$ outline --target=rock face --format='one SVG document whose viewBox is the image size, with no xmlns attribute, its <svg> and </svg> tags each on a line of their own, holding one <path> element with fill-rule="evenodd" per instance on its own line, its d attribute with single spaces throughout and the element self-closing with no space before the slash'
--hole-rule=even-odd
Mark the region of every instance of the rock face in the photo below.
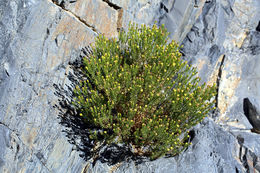
<svg viewBox="0 0 260 173">
<path fill-rule="evenodd" d="M 260 23 L 260 0 L 112 0 L 0 0 L 0 129 L 0 172 L 56 172 L 130 172 L 228 172 L 260 172 L 260 134 L 249 131 L 253 128 L 258 128 L 259 118 L 258 113 L 254 114 L 255 119 L 248 119 L 245 107 L 249 102 L 255 113 L 260 111 Z M 70 63 L 79 57 L 82 49 L 93 43 L 95 37 L 100 33 L 110 37 L 116 37 L 119 29 L 126 29 L 129 21 L 140 23 L 153 24 L 155 20 L 160 24 L 164 24 L 171 33 L 170 37 L 180 42 L 184 46 L 182 50 L 184 58 L 199 69 L 199 74 L 205 82 L 218 84 L 217 104 L 219 112 L 194 128 L 193 145 L 177 157 L 169 158 L 162 158 L 154 161 L 137 164 L 131 160 L 112 165 L 98 161 L 93 165 L 81 156 L 82 151 L 77 151 L 75 145 L 70 142 L 64 131 L 68 128 L 61 124 L 58 117 L 59 111 L 55 106 L 59 102 L 59 98 L 55 93 L 56 89 L 53 84 L 58 84 L 65 88 L 70 84 L 68 76 L 72 70 Z"/>
</svg>

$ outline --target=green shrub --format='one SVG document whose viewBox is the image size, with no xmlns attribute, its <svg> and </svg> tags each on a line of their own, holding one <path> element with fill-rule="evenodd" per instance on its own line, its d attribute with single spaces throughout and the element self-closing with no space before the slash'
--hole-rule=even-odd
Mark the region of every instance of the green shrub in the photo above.
<svg viewBox="0 0 260 173">
<path fill-rule="evenodd" d="M 128 32 L 120 32 L 118 39 L 108 39 L 101 35 L 97 37 L 95 44 L 92 48 L 93 52 L 90 57 L 84 58 L 84 67 L 83 71 L 88 80 L 83 81 L 76 88 L 74 92 L 75 96 L 73 103 L 86 123 L 92 124 L 94 127 L 91 132 L 91 138 L 108 144 L 115 143 L 122 143 L 131 145 L 136 154 L 148 156 L 152 159 L 155 159 L 166 154 L 175 155 L 179 153 L 189 145 L 189 139 L 188 130 L 201 121 L 213 107 L 214 102 L 212 98 L 215 94 L 216 86 L 199 85 L 200 78 L 196 76 L 197 72 L 195 68 L 188 65 L 186 61 L 182 60 L 179 50 L 179 45 L 173 41 L 168 44 L 168 34 L 166 30 L 163 26 L 159 28 L 155 25 L 151 28 L 144 25 L 140 27 L 134 24 L 130 24 Z"/>
</svg>

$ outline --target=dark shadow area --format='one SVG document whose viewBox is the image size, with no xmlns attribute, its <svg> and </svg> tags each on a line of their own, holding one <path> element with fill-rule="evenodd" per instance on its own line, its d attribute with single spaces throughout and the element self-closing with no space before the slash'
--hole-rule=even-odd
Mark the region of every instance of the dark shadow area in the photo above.
<svg viewBox="0 0 260 173">
<path fill-rule="evenodd" d="M 259 30 L 259 31 L 255 30 L 257 31 L 252 31 L 248 32 L 248 35 L 243 43 L 242 47 L 241 47 L 244 51 L 249 53 L 255 56 L 255 55 L 259 55 L 260 53 L 260 23 L 259 24 L 257 27 Z"/>
<path fill-rule="evenodd" d="M 259 133 L 260 135 L 260 115 L 256 108 L 250 101 L 248 98 L 244 98 L 243 103 L 243 108 L 245 116 L 246 116 L 250 123 L 253 127 L 252 132 Z"/>
<path fill-rule="evenodd" d="M 245 140 L 242 136 L 238 135 L 237 138 L 237 140 L 240 146 L 239 149 L 239 158 L 241 162 L 247 171 L 248 172 L 250 172 L 250 166 L 254 168 L 254 169 L 258 171 L 256 172 L 260 171 L 259 157 L 253 152 L 245 146 L 244 145 L 244 140 Z"/>
<path fill-rule="evenodd" d="M 133 154 L 128 146 L 124 145 L 118 145 L 114 144 L 108 145 L 104 144 L 98 145 L 97 142 L 89 138 L 91 129 L 95 128 L 92 124 L 87 124 L 77 111 L 73 106 L 72 101 L 74 96 L 73 91 L 76 85 L 78 85 L 80 80 L 85 80 L 86 78 L 81 70 L 83 66 L 82 59 L 84 57 L 88 57 L 91 53 L 90 47 L 88 47 L 81 50 L 81 55 L 78 59 L 73 62 L 69 64 L 72 70 L 67 77 L 71 84 L 63 86 L 60 84 L 54 84 L 55 91 L 55 95 L 59 97 L 59 103 L 54 106 L 55 108 L 59 110 L 59 114 L 60 122 L 65 128 L 64 132 L 65 132 L 69 142 L 75 146 L 76 146 L 76 150 L 81 152 L 80 156 L 87 161 L 93 159 L 92 165 L 95 166 L 96 161 L 100 160 L 103 164 L 105 162 L 111 165 L 124 161 L 131 159 L 137 164 L 142 163 L 150 159 Z"/>
<path fill-rule="evenodd" d="M 260 32 L 260 22 L 259 20 L 257 27 L 256 26 L 256 31 Z"/>
<path fill-rule="evenodd" d="M 160 5 L 160 9 L 166 11 L 164 12 L 169 13 L 169 10 L 161 1 Z"/>
<path fill-rule="evenodd" d="M 113 165 L 114 164 L 119 163 L 119 162 L 127 160 L 127 158 L 132 158 L 133 160 L 133 155 L 131 151 L 130 151 L 128 147 L 124 146 L 120 146 L 115 144 L 113 144 L 108 147 L 107 147 L 100 153 L 100 157 L 99 159 L 102 163 L 106 162 Z"/>
</svg>

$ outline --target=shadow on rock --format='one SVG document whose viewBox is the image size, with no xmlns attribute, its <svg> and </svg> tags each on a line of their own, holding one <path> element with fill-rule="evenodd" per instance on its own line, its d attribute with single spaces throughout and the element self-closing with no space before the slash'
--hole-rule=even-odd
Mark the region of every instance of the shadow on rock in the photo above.
<svg viewBox="0 0 260 173">
<path fill-rule="evenodd" d="M 251 131 L 257 133 L 259 133 L 260 135 L 260 114 L 256 107 L 254 106 L 248 98 L 244 98 L 243 103 L 243 107 L 244 113 L 249 121 L 253 128 Z"/>
<path fill-rule="evenodd" d="M 119 145 L 113 144 L 109 145 L 103 144 L 99 144 L 95 141 L 89 138 L 90 132 L 94 128 L 92 124 L 87 124 L 77 111 L 73 106 L 72 101 L 74 96 L 73 91 L 76 85 L 78 85 L 80 80 L 85 80 L 86 78 L 80 69 L 83 67 L 82 61 L 82 57 L 88 56 L 91 52 L 90 48 L 83 48 L 81 56 L 73 62 L 69 64 L 71 66 L 72 72 L 69 73 L 67 77 L 71 84 L 63 86 L 59 84 L 54 84 L 55 91 L 55 95 L 59 97 L 59 103 L 54 106 L 55 108 L 59 110 L 59 114 L 60 122 L 65 128 L 64 132 L 65 132 L 69 142 L 75 146 L 77 151 L 81 152 L 80 156 L 87 161 L 92 159 L 92 164 L 95 165 L 96 161 L 99 160 L 103 163 L 107 163 L 111 165 L 130 159 L 134 160 L 137 163 L 141 163 L 144 159 L 136 156 L 131 152 L 130 148 L 124 145 Z"/>
</svg>

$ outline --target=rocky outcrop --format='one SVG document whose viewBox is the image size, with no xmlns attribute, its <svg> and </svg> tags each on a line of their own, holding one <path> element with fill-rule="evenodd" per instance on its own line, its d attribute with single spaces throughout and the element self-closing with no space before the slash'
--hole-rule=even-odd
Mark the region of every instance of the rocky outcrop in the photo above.
<svg viewBox="0 0 260 173">
<path fill-rule="evenodd" d="M 251 129 L 257 129 L 260 100 L 259 66 L 260 42 L 259 16 L 260 4 L 259 0 L 124 0 L 42 0 L 38 1 L 30 0 L 1 0 L 0 5 L 0 127 L 0 172 L 104 172 L 249 172 L 260 172 L 260 149 L 259 145 L 260 135 Z M 82 154 L 86 154 L 85 148 L 78 148 L 78 144 L 85 144 L 85 138 L 77 138 L 72 141 L 69 135 L 73 134 L 82 127 L 78 124 L 64 125 L 59 117 L 60 111 L 56 106 L 60 98 L 56 93 L 58 85 L 68 90 L 71 83 L 69 75 L 73 72 L 72 62 L 79 58 L 85 48 L 94 41 L 95 37 L 100 33 L 110 37 L 116 37 L 119 29 L 126 29 L 129 21 L 140 23 L 153 24 L 154 20 L 161 24 L 165 24 L 170 33 L 170 37 L 182 43 L 183 47 L 182 51 L 184 58 L 199 69 L 199 74 L 204 82 L 217 83 L 218 93 L 216 98 L 218 110 L 203 122 L 195 127 L 192 134 L 194 144 L 178 156 L 139 163 L 132 160 L 125 161 L 110 165 L 99 160 L 92 164 L 92 159 L 86 161 Z M 255 118 L 248 118 L 253 114 Z M 111 154 L 112 150 L 105 151 Z"/>
</svg>

